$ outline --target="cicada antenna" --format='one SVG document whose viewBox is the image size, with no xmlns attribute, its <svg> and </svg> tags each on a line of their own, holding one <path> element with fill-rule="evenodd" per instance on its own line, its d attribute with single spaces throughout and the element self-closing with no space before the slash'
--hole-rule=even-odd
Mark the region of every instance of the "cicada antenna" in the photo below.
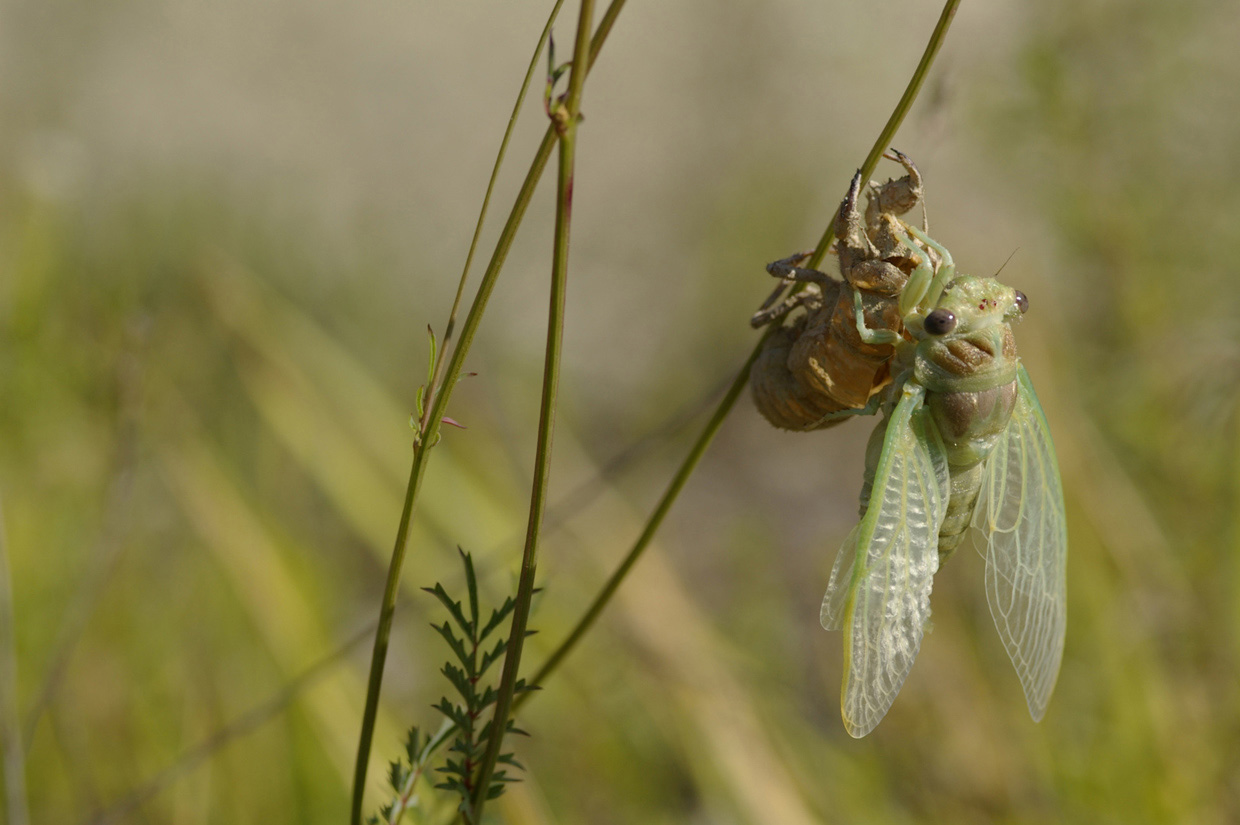
<svg viewBox="0 0 1240 825">
<path fill-rule="evenodd" d="M 992 277 L 997 279 L 999 275 L 1006 266 L 1020 249 L 1018 246 L 1008 257 L 995 273 Z"/>
</svg>

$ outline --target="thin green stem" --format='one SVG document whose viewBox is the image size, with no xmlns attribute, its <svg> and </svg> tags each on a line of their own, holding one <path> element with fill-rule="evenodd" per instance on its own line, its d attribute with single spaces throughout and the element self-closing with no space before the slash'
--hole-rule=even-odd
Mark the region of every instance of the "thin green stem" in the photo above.
<svg viewBox="0 0 1240 825">
<path fill-rule="evenodd" d="M 888 150 L 891 142 L 917 97 L 925 79 L 944 41 L 961 0 L 947 0 L 920 60 L 903 94 L 860 168 L 863 181 L 869 180 L 883 154 Z M 817 269 L 833 240 L 838 212 L 838 207 L 805 267 Z"/>
<path fill-rule="evenodd" d="M 438 437 L 440 423 L 494 286 L 557 138 L 554 124 L 549 126 L 537 150 L 499 238 L 463 326 L 460 339 L 454 348 L 443 379 L 439 384 L 415 449 L 399 527 L 385 585 L 376 632 L 355 768 L 351 813 L 351 825 L 361 825 L 365 786 L 384 669 L 395 610 L 395 602 L 406 552 L 413 510 L 430 451 Z M 612 0 L 590 44 L 587 70 L 592 66 L 626 0 Z"/>
<path fill-rule="evenodd" d="M 432 400 L 439 386 L 439 380 L 453 333 L 461 300 L 488 209 L 492 193 L 512 134 L 531 81 L 540 60 L 541 55 L 564 0 L 556 0 L 535 48 L 508 121 L 486 190 L 457 289 L 449 314 L 437 359 L 427 387 L 428 399 L 425 404 L 423 417 L 419 424 L 419 432 L 425 432 L 428 425 Z"/>
<path fill-rule="evenodd" d="M 674 476 L 672 481 L 647 521 L 637 540 L 566 638 L 556 649 L 530 681 L 531 686 L 540 686 L 554 672 L 598 618 L 654 536 L 682 489 L 745 387 L 750 369 L 761 351 L 767 337 L 774 332 L 776 325 L 772 325 L 757 344 Z M 924 53 L 905 91 L 862 166 L 863 179 L 868 179 L 907 114 L 942 43 L 960 0 L 948 0 Z M 807 266 L 817 267 L 833 239 L 837 213 L 831 219 L 825 232 Z M 518 707 L 529 696 L 534 693 L 525 693 L 518 699 Z"/>
<path fill-rule="evenodd" d="M 510 633 L 486 749 L 477 771 L 471 810 L 472 821 L 480 824 L 485 804 L 490 795 L 491 781 L 507 728 L 515 691 L 536 577 L 538 541 L 546 505 L 558 388 L 574 184 L 576 141 L 592 23 L 594 0 L 581 0 L 572 69 L 564 102 L 550 112 L 559 135 L 559 158 L 551 288 L 543 387 L 534 474 L 524 550 Z"/>
</svg>

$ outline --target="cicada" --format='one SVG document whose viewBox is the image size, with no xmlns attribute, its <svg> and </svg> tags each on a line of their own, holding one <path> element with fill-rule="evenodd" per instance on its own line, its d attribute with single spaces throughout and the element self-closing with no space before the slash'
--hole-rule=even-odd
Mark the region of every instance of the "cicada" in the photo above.
<svg viewBox="0 0 1240 825">
<path fill-rule="evenodd" d="M 916 264 L 916 248 L 902 242 L 899 217 L 922 202 L 922 179 L 914 163 L 903 154 L 893 149 L 885 156 L 902 164 L 907 174 L 880 185 L 869 184 L 864 220 L 857 201 L 863 184 L 860 171 L 853 179 L 836 218 L 836 246 L 843 282 L 819 271 L 798 266 L 810 253 L 801 253 L 768 265 L 768 273 L 781 279 L 780 286 L 751 319 L 751 326 L 760 327 L 802 306 L 807 311 L 790 324 L 771 333 L 749 376 L 756 407 L 774 426 L 795 430 L 812 430 L 834 425 L 869 404 L 892 379 L 888 363 L 896 350 L 887 340 L 875 343 L 861 339 L 855 319 L 856 300 L 868 326 L 899 333 L 902 321 L 897 302 Z M 781 297 L 789 285 L 804 281 L 807 288 L 787 298 Z"/>
<path fill-rule="evenodd" d="M 1011 325 L 1029 308 L 1025 295 L 993 279 L 957 274 L 950 252 L 919 229 L 905 224 L 901 239 L 920 259 L 897 301 L 903 332 L 867 326 L 861 297 L 854 297 L 854 317 L 862 342 L 892 345 L 892 381 L 880 397 L 883 417 L 869 441 L 861 500 L 861 518 L 840 549 L 820 611 L 824 628 L 844 630 L 843 722 L 849 734 L 862 738 L 886 715 L 914 663 L 928 619 L 933 578 L 941 562 L 955 549 L 970 524 L 977 530 L 985 559 L 986 593 L 992 617 L 1022 684 L 1033 720 L 1042 719 L 1059 672 L 1065 635 L 1067 530 L 1061 481 L 1046 419 L 1015 348 Z"/>
</svg>

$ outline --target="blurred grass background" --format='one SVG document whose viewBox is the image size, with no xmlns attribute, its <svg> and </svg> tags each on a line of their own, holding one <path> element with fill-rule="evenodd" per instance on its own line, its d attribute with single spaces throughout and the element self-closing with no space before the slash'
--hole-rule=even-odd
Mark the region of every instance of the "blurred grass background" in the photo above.
<svg viewBox="0 0 1240 825">
<path fill-rule="evenodd" d="M 18 697 L 32 822 L 340 822 L 345 815 L 370 639 L 301 682 L 299 676 L 373 621 L 410 459 L 408 416 L 424 372 L 427 323 L 441 332 L 495 150 L 547 4 L 436 3 L 414 0 L 291 3 L 8 0 L 0 9 L 0 481 L 14 598 Z M 977 554 L 958 554 L 936 580 L 934 630 L 890 715 L 867 740 L 851 741 L 839 722 L 840 639 L 819 629 L 816 612 L 835 550 L 854 520 L 867 421 L 812 435 L 774 432 L 745 401 L 735 411 L 652 548 L 598 628 L 523 714 L 518 756 L 531 770 L 491 812 L 511 823 L 1233 822 L 1240 818 L 1240 551 L 1236 251 L 1240 246 L 1240 6 L 1220 0 L 965 1 L 923 97 L 896 142 L 924 171 L 932 232 L 970 273 L 1003 272 L 1032 302 L 1017 337 L 1056 436 L 1070 503 L 1069 634 L 1061 678 L 1045 722 L 1033 725 L 987 612 Z M 633 538 L 712 401 L 757 340 L 745 321 L 771 288 L 762 264 L 813 244 L 903 87 L 939 12 L 936 4 L 906 0 L 878 3 L 629 3 L 586 86 L 576 191 L 565 366 L 552 481 L 553 510 L 527 661 L 534 667 L 561 638 Z M 470 428 L 446 433 L 424 484 L 369 777 L 374 809 L 405 726 L 434 726 L 445 651 L 426 623 L 439 615 L 420 585 L 460 585 L 455 544 L 473 552 L 494 599 L 513 584 L 532 464 L 550 248 L 550 185 L 543 186 L 513 252 L 449 413 Z M 524 111 L 492 212 L 492 240 L 544 124 L 537 99 Z M 194 751 L 240 717 L 248 723 L 223 745 Z"/>
</svg>

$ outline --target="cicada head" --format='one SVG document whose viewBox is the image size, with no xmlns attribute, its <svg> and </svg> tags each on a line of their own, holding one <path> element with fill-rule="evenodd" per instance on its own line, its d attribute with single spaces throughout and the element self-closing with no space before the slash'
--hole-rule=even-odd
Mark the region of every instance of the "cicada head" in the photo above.
<svg viewBox="0 0 1240 825">
<path fill-rule="evenodd" d="M 991 278 L 980 278 L 962 275 L 957 277 L 945 287 L 935 307 L 923 315 L 919 314 L 907 320 L 906 325 L 919 343 L 919 354 L 947 374 L 962 377 L 1015 366 L 1016 351 L 1010 324 L 1021 316 L 1029 304 L 1022 293 Z"/>
</svg>

